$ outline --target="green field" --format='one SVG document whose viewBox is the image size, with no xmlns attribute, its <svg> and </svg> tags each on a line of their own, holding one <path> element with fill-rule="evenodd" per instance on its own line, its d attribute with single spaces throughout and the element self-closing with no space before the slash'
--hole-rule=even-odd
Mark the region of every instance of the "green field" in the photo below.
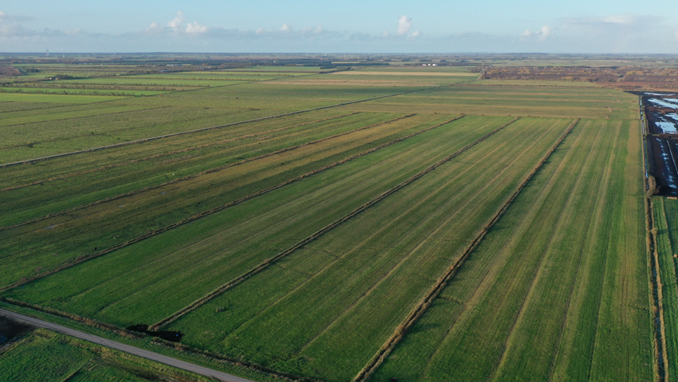
<svg viewBox="0 0 678 382">
<path fill-rule="evenodd" d="M 413 327 L 375 376 L 374 380 L 383 380 L 393 377 L 409 380 L 652 380 L 652 362 L 651 321 L 648 309 L 634 308 L 647 305 L 647 283 L 627 284 L 628 279 L 646 280 L 642 210 L 642 185 L 639 173 L 641 166 L 637 124 L 582 121 L 554 155 L 553 161 L 544 167 L 487 237 L 417 325 Z"/>
<path fill-rule="evenodd" d="M 666 348 L 668 355 L 667 366 L 669 379 L 678 377 L 677 371 L 678 363 L 678 325 L 678 260 L 675 256 L 678 252 L 676 245 L 678 241 L 678 221 L 676 217 L 678 212 L 678 203 L 674 200 L 667 199 L 663 197 L 654 197 L 653 204 L 654 226 L 657 230 L 657 241 L 658 267 L 663 289 L 663 307 L 664 311 Z"/>
<path fill-rule="evenodd" d="M 0 381 L 51 381 L 58 382 L 66 380 L 71 381 L 147 381 L 170 380 L 193 381 L 206 381 L 210 379 L 137 357 L 43 329 L 37 329 L 15 344 L 11 348 L 0 351 L 0 362 L 3 366 Z"/>
<path fill-rule="evenodd" d="M 0 94 L 0 306 L 25 313 L 30 312 L 101 332 L 141 324 L 185 334 L 172 356 L 209 362 L 211 367 L 262 381 L 280 378 L 327 381 L 652 380 L 657 378 L 651 276 L 646 249 L 642 149 L 636 96 L 613 89 L 548 82 L 482 81 L 467 67 L 361 67 L 346 71 L 302 66 L 261 66 L 203 71 L 198 67 L 112 65 L 97 72 L 92 65 L 33 65 L 41 73 L 70 73 L 78 79 L 47 81 L 17 77 L 4 90 L 63 91 L 73 94 Z M 134 370 L 150 366 L 40 330 L 10 352 L 0 355 L 0 365 L 20 365 L 36 353 L 55 365 L 54 380 L 136 379 Z M 675 330 L 678 301 L 673 225 L 678 203 L 655 198 L 654 213 L 663 286 L 669 376 L 675 376 L 678 335 Z M 77 96 L 77 92 L 158 92 L 144 97 Z M 149 338 L 123 341 L 152 349 Z"/>
</svg>

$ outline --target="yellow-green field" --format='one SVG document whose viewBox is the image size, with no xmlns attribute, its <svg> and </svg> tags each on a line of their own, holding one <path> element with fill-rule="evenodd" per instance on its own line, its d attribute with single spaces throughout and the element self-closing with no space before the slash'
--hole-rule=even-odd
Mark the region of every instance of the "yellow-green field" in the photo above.
<svg viewBox="0 0 678 382">
<path fill-rule="evenodd" d="M 183 333 L 182 347 L 149 345 L 148 338 L 124 341 L 182 358 L 256 380 L 289 379 L 330 381 L 655 380 L 659 374 L 645 224 L 642 149 L 636 96 L 616 90 L 573 83 L 501 81 L 480 81 L 470 67 L 359 67 L 344 71 L 302 66 L 152 72 L 122 65 L 64 80 L 13 82 L 4 90 L 23 89 L 24 93 L 0 93 L 0 301 L 2 307 L 53 319 L 81 328 L 87 323 L 100 335 L 115 337 L 108 329 L 142 324 Z M 66 366 L 53 378 L 127 378 L 100 351 L 46 332 L 35 332 L 11 352 L 0 355 L 0 366 L 21 364 L 37 353 Z M 672 224 L 655 202 L 663 262 L 671 261 L 673 237 L 661 230 Z M 675 313 L 675 269 L 660 263 L 665 281 L 666 312 Z M 669 354 L 675 356 L 678 335 L 668 327 L 666 332 Z M 35 71 L 59 73 L 59 67 L 34 66 Z M 84 91 L 125 94 L 129 96 L 82 95 Z M 674 374 L 675 362 L 669 359 L 667 370 Z M 66 94 L 25 93 L 55 90 Z"/>
</svg>

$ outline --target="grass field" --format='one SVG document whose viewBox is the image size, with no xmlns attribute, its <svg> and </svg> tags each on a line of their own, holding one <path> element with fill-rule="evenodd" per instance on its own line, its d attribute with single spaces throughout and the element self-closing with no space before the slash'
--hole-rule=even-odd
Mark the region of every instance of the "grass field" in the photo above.
<svg viewBox="0 0 678 382">
<path fill-rule="evenodd" d="M 440 88 L 358 104 L 346 106 L 347 109 L 354 110 L 380 112 L 402 109 L 425 113 L 462 113 L 488 115 L 525 115 L 562 118 L 631 119 L 637 115 L 637 96 L 610 89 L 594 88 L 540 87 L 536 88 L 517 86 L 478 86 L 474 83 Z"/>
<path fill-rule="evenodd" d="M 666 320 L 665 331 L 668 359 L 667 366 L 669 379 L 678 377 L 676 372 L 678 365 L 678 324 L 677 320 L 678 308 L 678 260 L 675 256 L 678 251 L 676 247 L 678 240 L 678 229 L 676 217 L 678 210 L 678 203 L 674 200 L 667 199 L 663 197 L 654 197 L 653 202 L 654 223 L 657 230 L 657 249 L 659 261 L 658 267 L 663 287 L 663 297 L 664 319 Z"/>
<path fill-rule="evenodd" d="M 636 124 L 587 121 L 569 136 L 550 164 L 543 169 L 474 253 L 418 324 L 411 331 L 375 376 L 374 380 L 396 377 L 406 380 L 648 380 L 652 380 L 651 323 L 647 306 L 647 274 L 643 238 L 643 230 L 640 167 L 640 148 Z"/>
<path fill-rule="evenodd" d="M 602 87 L 545 82 L 479 81 L 469 67 L 366 67 L 345 71 L 300 65 L 201 71 L 199 67 L 176 68 L 112 65 L 97 72 L 94 65 L 35 66 L 21 68 L 78 77 L 54 81 L 17 77 L 4 90 L 61 91 L 72 94 L 0 93 L 0 297 L 2 306 L 26 312 L 43 310 L 102 332 L 137 324 L 183 332 L 182 346 L 172 350 L 184 358 L 207 360 L 215 367 L 262 381 L 277 377 L 330 381 L 575 380 L 655 380 L 655 350 L 643 210 L 642 153 L 636 96 Z M 139 364 L 46 332 L 38 332 L 0 359 L 17 365 L 38 353 L 55 360 L 54 380 L 138 379 Z M 678 202 L 655 199 L 654 208 L 666 313 L 669 375 L 674 377 L 678 347 L 675 317 L 678 301 L 673 224 Z M 144 97 L 77 96 L 77 92 L 160 92 Z M 124 341 L 152 348 L 148 339 Z"/>
<path fill-rule="evenodd" d="M 43 329 L 37 329 L 8 349 L 0 352 L 0 362 L 3 366 L 0 381 L 8 382 L 21 380 L 48 381 L 60 382 L 65 380 L 72 381 L 147 381 L 170 380 L 193 381 L 208 381 L 207 378 L 113 350 Z"/>
</svg>

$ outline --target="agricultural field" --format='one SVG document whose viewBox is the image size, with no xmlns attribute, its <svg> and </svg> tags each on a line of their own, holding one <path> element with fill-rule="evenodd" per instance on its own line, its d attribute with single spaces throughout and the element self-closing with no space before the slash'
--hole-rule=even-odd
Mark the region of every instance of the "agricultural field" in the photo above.
<svg viewBox="0 0 678 382">
<path fill-rule="evenodd" d="M 36 329 L 18 340 L 0 349 L 0 359 L 3 365 L 0 381 L 34 380 L 38 381 L 106 381 L 170 381 L 174 380 L 202 382 L 210 379 L 137 357 L 43 329 Z"/>
<path fill-rule="evenodd" d="M 669 379 L 678 377 L 677 369 L 678 365 L 678 321 L 678 257 L 675 256 L 678 252 L 678 204 L 676 200 L 663 197 L 653 197 L 653 219 L 656 236 L 656 253 L 657 265 L 662 286 L 662 291 L 665 326 L 665 335 L 667 358 L 667 366 Z"/>
<path fill-rule="evenodd" d="M 653 206 L 666 326 L 656 327 L 657 288 L 652 281 L 644 205 L 643 146 L 637 96 L 611 88 L 557 81 L 480 80 L 473 66 L 371 66 L 359 67 L 265 66 L 208 69 L 136 65 L 114 65 L 97 74 L 91 67 L 37 65 L 20 67 L 30 75 L 7 80 L 0 100 L 0 306 L 102 332 L 130 334 L 124 342 L 146 344 L 156 331 L 180 332 L 179 343 L 166 343 L 180 358 L 213 360 L 211 367 L 256 380 L 284 379 L 317 381 L 652 380 L 674 376 L 678 351 L 675 229 L 671 231 L 678 203 L 655 197 Z M 45 331 L 36 331 L 10 352 L 0 355 L 0 364 L 23 362 L 32 354 L 73 360 L 54 379 L 94 380 L 110 376 L 135 380 L 144 361 L 111 355 L 93 345 Z M 35 78 L 45 73 L 68 74 L 69 78 L 44 81 Z"/>
</svg>

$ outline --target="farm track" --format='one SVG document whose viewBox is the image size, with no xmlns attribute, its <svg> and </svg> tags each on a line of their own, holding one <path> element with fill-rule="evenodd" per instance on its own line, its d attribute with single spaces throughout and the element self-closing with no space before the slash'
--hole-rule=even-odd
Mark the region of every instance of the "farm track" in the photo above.
<svg viewBox="0 0 678 382">
<path fill-rule="evenodd" d="M 17 282 L 0 288 L 0 292 L 18 287 L 58 272 L 89 260 L 96 258 L 167 231 L 228 208 L 283 187 L 290 184 L 361 157 L 410 138 L 457 120 L 464 117 L 460 116 L 411 134 L 383 144 L 379 146 L 325 166 L 269 188 L 247 195 L 239 199 L 201 213 L 195 215 L 157 230 L 150 231 L 145 234 L 128 241 L 102 251 L 76 258 L 71 262 L 50 271 Z"/>
<path fill-rule="evenodd" d="M 12 226 L 0 227 L 0 232 L 55 217 L 60 216 L 90 207 L 100 204 L 131 196 L 169 185 L 197 178 L 201 176 L 209 174 L 251 162 L 287 152 L 347 135 L 360 131 L 390 123 L 412 117 L 416 114 L 410 114 L 389 120 L 373 124 L 337 134 L 327 137 L 286 148 L 262 155 L 237 162 L 221 166 L 192 175 L 155 185 L 139 189 L 122 194 L 107 198 L 56 213 L 47 215 L 36 219 L 32 219 Z"/>
<path fill-rule="evenodd" d="M 477 247 L 487 234 L 490 229 L 494 226 L 511 204 L 551 155 L 574 128 L 580 120 L 576 119 L 566 130 L 563 134 L 537 165 L 527 176 L 514 192 L 490 220 L 466 249 L 455 263 L 450 266 L 413 310 L 406 318 L 396 329 L 392 335 L 384 344 L 363 369 L 354 377 L 353 381 L 366 381 L 371 375 L 383 362 L 395 347 L 402 339 L 404 335 L 426 311 L 450 280 L 456 273 L 459 268 Z"/>
<path fill-rule="evenodd" d="M 286 250 L 271 258 L 264 261 L 258 266 L 217 289 L 178 312 L 152 325 L 151 328 L 160 328 L 175 321 L 182 316 L 196 309 L 215 297 L 234 287 L 300 248 L 313 241 L 355 216 L 364 211 L 438 167 L 466 151 L 520 118 L 516 118 L 511 121 L 494 130 L 426 169 L 380 195 L 374 199 L 352 211 L 348 214 L 302 240 Z"/>
<path fill-rule="evenodd" d="M 280 128 L 252 134 L 248 134 L 211 143 L 195 146 L 142 158 L 137 159 L 126 162 L 73 173 L 53 178 L 40 180 L 25 184 L 10 187 L 0 190 L 0 193 L 56 181 L 66 179 L 77 176 L 83 175 L 140 162 L 156 159 L 176 154 L 183 153 L 227 143 L 245 139 L 252 138 L 272 133 L 283 131 L 316 123 L 334 120 L 362 113 L 360 111 L 331 117 Z"/>
<path fill-rule="evenodd" d="M 287 113 L 264 117 L 221 125 L 181 132 L 152 137 L 110 145 L 88 149 L 59 154 L 43 157 L 9 163 L 0 164 L 0 169 L 30 163 L 32 163 L 86 153 L 120 147 L 136 144 L 177 136 L 189 134 L 216 129 L 272 119 L 316 111 L 365 102 L 407 94 L 434 89 L 451 85 L 442 85 L 438 86 L 425 88 L 396 93 L 354 101 L 347 102 Z"/>
</svg>

